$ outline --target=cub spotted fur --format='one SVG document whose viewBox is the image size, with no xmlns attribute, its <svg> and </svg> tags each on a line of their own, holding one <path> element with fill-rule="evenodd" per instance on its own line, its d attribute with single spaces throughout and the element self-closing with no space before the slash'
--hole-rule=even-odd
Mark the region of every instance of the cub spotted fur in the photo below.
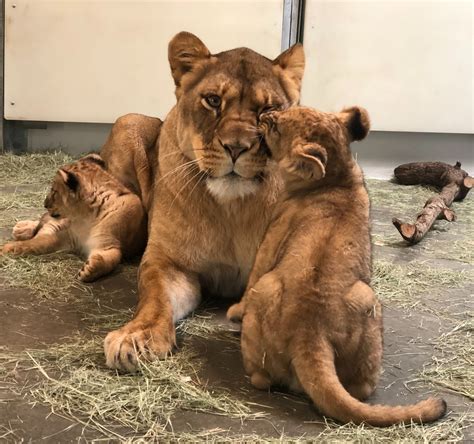
<svg viewBox="0 0 474 444">
<path fill-rule="evenodd" d="M 234 320 L 242 319 L 242 351 L 245 369 L 255 387 L 265 389 L 274 384 L 285 385 L 294 390 L 306 392 L 323 413 L 341 421 L 386 426 L 404 421 L 427 422 L 435 420 L 444 414 L 446 407 L 444 400 L 431 398 L 414 405 L 391 407 L 361 403 L 376 389 L 382 358 L 382 317 L 381 306 L 370 286 L 371 258 L 369 231 L 369 202 L 361 171 L 350 153 L 349 142 L 364 139 L 369 130 L 369 118 L 365 110 L 355 107 L 332 115 L 301 107 L 270 113 L 262 119 L 263 130 L 268 146 L 282 173 L 286 189 L 275 209 L 272 220 L 257 255 L 243 300 L 229 309 L 228 317 Z"/>
<path fill-rule="evenodd" d="M 21 221 L 13 228 L 13 236 L 18 240 L 5 244 L 1 252 L 16 254 L 44 254 L 60 250 L 70 250 L 86 256 L 87 260 L 79 273 L 79 279 L 86 282 L 92 281 L 112 271 L 119 263 L 123 256 L 133 256 L 143 251 L 146 240 L 146 216 L 139 197 L 121 184 L 104 169 L 104 161 L 97 155 L 90 155 L 58 170 L 50 191 L 45 201 L 45 206 L 48 211 L 39 222 L 29 221 Z"/>
</svg>

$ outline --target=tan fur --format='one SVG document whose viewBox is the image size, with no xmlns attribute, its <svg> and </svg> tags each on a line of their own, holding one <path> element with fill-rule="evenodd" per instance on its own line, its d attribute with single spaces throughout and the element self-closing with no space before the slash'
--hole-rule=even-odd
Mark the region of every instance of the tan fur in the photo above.
<svg viewBox="0 0 474 444">
<path fill-rule="evenodd" d="M 128 114 L 117 119 L 107 140 L 99 153 L 105 163 L 107 170 L 124 185 L 140 197 L 146 210 L 149 211 L 153 194 L 153 183 L 157 165 L 157 154 L 156 149 L 162 123 L 160 119 L 138 114 Z"/>
<path fill-rule="evenodd" d="M 436 420 L 445 413 L 446 406 L 443 400 L 432 398 L 414 405 L 391 407 L 361 403 L 376 389 L 382 357 L 382 315 L 381 306 L 369 285 L 371 260 L 369 232 L 369 202 L 361 171 L 352 158 L 349 147 L 350 141 L 363 139 L 369 130 L 368 114 L 362 108 L 352 108 L 335 115 L 301 107 L 270 114 L 262 120 L 267 143 L 282 172 L 286 189 L 275 209 L 272 221 L 257 255 L 246 292 L 241 302 L 228 310 L 228 317 L 234 320 L 242 319 L 242 351 L 245 369 L 255 387 L 267 390 L 272 384 L 285 385 L 294 390 L 306 392 L 323 413 L 341 421 L 386 426 L 404 421 L 425 422 Z"/>
<path fill-rule="evenodd" d="M 153 358 L 168 353 L 175 344 L 174 322 L 190 313 L 199 303 L 202 290 L 213 295 L 238 297 L 243 293 L 257 248 L 260 243 L 279 189 L 279 179 L 267 165 L 267 154 L 257 131 L 258 120 L 263 111 L 286 108 L 298 102 L 305 57 L 299 44 L 272 61 L 246 48 L 240 48 L 213 55 L 196 36 L 183 32 L 173 38 L 169 46 L 169 60 L 176 87 L 177 104 L 169 113 L 162 127 L 159 139 L 159 160 L 149 224 L 149 240 L 139 271 L 139 302 L 134 319 L 122 328 L 109 334 L 104 345 L 107 365 L 116 369 L 132 371 L 137 367 L 137 357 Z M 111 140 L 112 151 L 124 148 Z"/>
<path fill-rule="evenodd" d="M 25 221 L 17 223 L 13 230 L 13 236 L 18 240 L 5 244 L 1 253 L 20 254 L 44 254 L 60 250 L 71 250 L 88 258 L 79 274 L 79 279 L 86 282 L 91 282 L 112 271 L 120 262 L 123 256 L 133 256 L 143 251 L 146 238 L 146 216 L 139 197 L 121 184 L 103 168 L 103 160 L 97 155 L 90 155 L 59 170 L 54 179 L 51 190 L 45 201 L 45 206 L 48 211 L 39 222 Z"/>
</svg>

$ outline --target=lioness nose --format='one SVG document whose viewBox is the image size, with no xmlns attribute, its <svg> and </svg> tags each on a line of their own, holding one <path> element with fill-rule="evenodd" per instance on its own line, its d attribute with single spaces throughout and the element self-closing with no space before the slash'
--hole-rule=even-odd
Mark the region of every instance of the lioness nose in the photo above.
<svg viewBox="0 0 474 444">
<path fill-rule="evenodd" d="M 240 145 L 236 145 L 224 144 L 223 146 L 224 148 L 229 154 L 234 163 L 241 154 L 249 149 L 249 147 L 244 146 Z"/>
</svg>

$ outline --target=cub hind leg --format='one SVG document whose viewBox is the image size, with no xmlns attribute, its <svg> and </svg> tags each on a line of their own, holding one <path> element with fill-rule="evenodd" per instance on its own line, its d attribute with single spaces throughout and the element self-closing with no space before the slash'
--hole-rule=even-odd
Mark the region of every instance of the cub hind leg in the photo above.
<svg viewBox="0 0 474 444">
<path fill-rule="evenodd" d="M 243 319 L 242 329 L 241 348 L 245 372 L 249 375 L 251 384 L 256 388 L 262 390 L 266 390 L 270 388 L 271 384 L 271 379 L 269 373 L 264 369 L 265 363 L 265 352 L 262 346 L 262 341 L 260 327 L 260 323 L 254 312 L 248 312 Z"/>
<path fill-rule="evenodd" d="M 364 400 L 370 396 L 375 390 L 378 383 L 382 361 L 383 346 L 382 313 L 381 305 L 378 301 L 371 287 L 359 280 L 344 298 L 350 308 L 355 311 L 353 319 L 359 324 L 360 332 L 360 339 L 355 356 L 352 356 L 350 362 L 346 362 L 345 377 L 342 382 L 349 393 L 356 398 L 360 400 Z"/>
<path fill-rule="evenodd" d="M 275 311 L 279 311 L 280 303 L 281 305 L 282 284 L 276 272 L 268 272 L 261 277 L 252 288 L 247 290 L 240 304 L 244 307 L 242 327 L 242 353 L 245 371 L 251 378 L 252 385 L 258 389 L 262 390 L 266 390 L 270 388 L 272 384 L 272 378 L 275 364 L 278 368 L 278 358 L 276 362 L 274 356 L 267 356 L 266 346 L 273 346 L 267 343 L 265 337 L 265 318 L 279 316 Z M 268 354 L 274 354 L 273 350 L 268 350 Z"/>
<path fill-rule="evenodd" d="M 78 275 L 79 279 L 84 282 L 92 282 L 114 270 L 121 261 L 122 255 L 120 248 L 113 247 L 109 248 L 98 248 L 91 251 L 86 261 Z"/>
</svg>

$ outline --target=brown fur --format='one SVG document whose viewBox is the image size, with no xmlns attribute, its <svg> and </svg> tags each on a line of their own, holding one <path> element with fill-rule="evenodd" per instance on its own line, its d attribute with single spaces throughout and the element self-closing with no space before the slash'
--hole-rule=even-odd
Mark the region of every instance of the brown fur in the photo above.
<svg viewBox="0 0 474 444">
<path fill-rule="evenodd" d="M 128 114 L 117 119 L 107 140 L 101 150 L 100 154 L 105 163 L 107 170 L 124 185 L 140 197 L 146 210 L 149 211 L 153 194 L 153 183 L 157 166 L 157 153 L 155 149 L 161 129 L 162 120 L 139 114 Z"/>
<path fill-rule="evenodd" d="M 183 32 L 174 37 L 169 45 L 169 60 L 176 87 L 177 103 L 167 116 L 160 133 L 158 167 L 149 224 L 149 240 L 139 271 L 139 302 L 134 319 L 123 327 L 109 334 L 104 345 L 107 365 L 116 369 L 132 371 L 137 367 L 137 356 L 150 359 L 168 353 L 175 344 L 174 322 L 194 310 L 200 301 L 202 290 L 217 295 L 238 297 L 243 293 L 257 248 L 262 239 L 279 186 L 278 178 L 267 166 L 267 154 L 257 131 L 258 118 L 265 110 L 288 108 L 298 102 L 305 57 L 301 45 L 293 47 L 272 61 L 246 48 L 240 48 L 213 55 L 196 36 Z M 112 150 L 124 149 L 111 139 Z"/>
<path fill-rule="evenodd" d="M 88 283 L 110 272 L 120 263 L 122 257 L 133 256 L 143 251 L 146 238 L 146 216 L 139 197 L 121 184 L 104 169 L 104 161 L 97 155 L 90 155 L 60 169 L 54 178 L 51 190 L 44 203 L 48 211 L 39 222 L 29 221 L 21 221 L 13 228 L 13 236 L 18 240 L 5 244 L 1 253 L 20 254 L 44 254 L 60 250 L 70 250 L 87 257 L 87 261 L 79 273 L 79 279 Z"/>
<path fill-rule="evenodd" d="M 369 128 L 368 114 L 362 108 L 352 108 L 335 115 L 301 107 L 270 114 L 262 120 L 268 146 L 283 173 L 286 190 L 275 209 L 273 218 L 257 256 L 243 300 L 229 309 L 228 317 L 235 320 L 242 319 L 242 351 L 245 369 L 255 387 L 265 389 L 274 384 L 285 385 L 294 390 L 306 392 L 323 413 L 341 421 L 385 426 L 404 421 L 426 422 L 435 420 L 444 414 L 446 406 L 443 400 L 432 398 L 414 405 L 391 407 L 361 403 L 376 389 L 382 357 L 382 308 L 370 286 L 371 264 L 369 229 L 369 202 L 361 171 L 353 159 L 349 147 L 350 141 L 365 138 Z"/>
</svg>

